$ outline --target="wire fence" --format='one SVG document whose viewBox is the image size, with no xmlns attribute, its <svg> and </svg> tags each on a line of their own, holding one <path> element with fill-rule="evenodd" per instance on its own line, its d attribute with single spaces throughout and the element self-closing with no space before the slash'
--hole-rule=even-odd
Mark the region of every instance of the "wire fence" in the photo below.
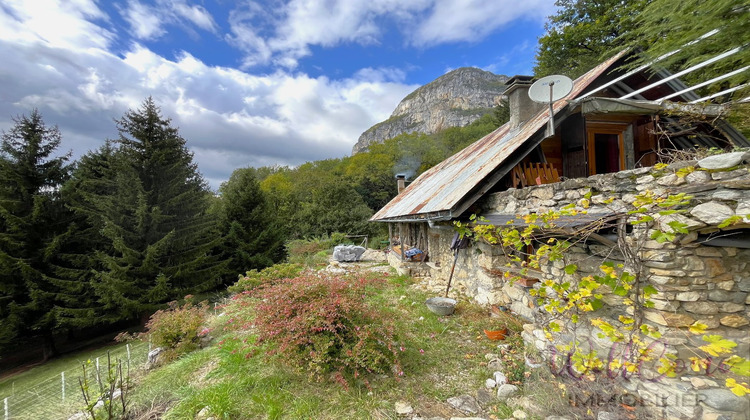
<svg viewBox="0 0 750 420">
<path fill-rule="evenodd" d="M 32 386 L 21 389 L 14 389 L 10 395 L 0 395 L 0 420 L 55 420 L 60 419 L 67 420 L 79 412 L 83 411 L 86 405 L 81 390 L 79 380 L 86 380 L 94 388 L 98 389 L 107 382 L 108 368 L 108 357 L 113 367 L 119 359 L 123 365 L 123 376 L 127 371 L 131 375 L 136 371 L 144 368 L 147 361 L 150 345 L 146 341 L 127 344 L 84 362 L 87 366 L 85 370 L 86 378 L 82 366 L 60 372 Z"/>
</svg>

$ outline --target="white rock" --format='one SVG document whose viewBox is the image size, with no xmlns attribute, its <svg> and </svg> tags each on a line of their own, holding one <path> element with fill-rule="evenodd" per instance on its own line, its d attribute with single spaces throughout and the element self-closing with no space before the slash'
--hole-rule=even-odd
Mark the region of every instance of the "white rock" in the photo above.
<svg viewBox="0 0 750 420">
<path fill-rule="evenodd" d="M 206 419 L 207 420 L 210 415 L 210 408 L 209 406 L 205 406 L 196 414 L 195 419 L 198 420 Z"/>
<path fill-rule="evenodd" d="M 616 415 L 610 412 L 604 411 L 600 411 L 597 415 L 597 420 L 617 420 L 618 418 Z"/>
<path fill-rule="evenodd" d="M 399 401 L 395 403 L 395 410 L 398 415 L 406 415 L 410 414 L 414 411 L 411 405 L 404 401 Z"/>
<path fill-rule="evenodd" d="M 519 389 L 517 386 L 509 384 L 504 384 L 499 386 L 497 390 L 497 396 L 500 400 L 504 401 L 511 397 L 519 393 Z"/>
<path fill-rule="evenodd" d="M 724 169 L 733 167 L 741 164 L 744 158 L 744 152 L 735 152 L 731 153 L 728 153 L 707 157 L 698 161 L 698 165 L 702 168 L 707 169 Z"/>
<path fill-rule="evenodd" d="M 493 375 L 496 385 L 502 385 L 507 383 L 507 378 L 504 374 L 503 372 L 497 371 L 493 373 Z"/>
<path fill-rule="evenodd" d="M 485 383 L 485 387 L 489 389 L 495 388 L 495 387 L 497 384 L 495 380 L 493 379 L 486 379 Z"/>
<path fill-rule="evenodd" d="M 519 419 L 517 420 L 522 420 L 527 418 L 527 414 L 524 412 L 520 410 L 515 410 L 512 414 L 514 418 Z"/>
<path fill-rule="evenodd" d="M 694 216 L 706 224 L 713 225 L 719 224 L 728 218 L 735 215 L 734 211 L 726 205 L 715 202 L 709 202 L 707 203 L 699 204 L 691 210 L 690 214 Z"/>
<path fill-rule="evenodd" d="M 458 410 L 470 414 L 475 414 L 480 412 L 481 408 L 477 402 L 475 398 L 469 395 L 463 395 L 456 397 L 448 398 L 447 403 Z"/>
</svg>

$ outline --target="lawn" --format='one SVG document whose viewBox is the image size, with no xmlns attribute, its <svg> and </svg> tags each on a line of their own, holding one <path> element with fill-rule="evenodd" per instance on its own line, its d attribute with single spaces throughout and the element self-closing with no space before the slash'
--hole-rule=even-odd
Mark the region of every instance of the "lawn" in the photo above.
<svg viewBox="0 0 750 420">
<path fill-rule="evenodd" d="M 140 380 L 132 395 L 132 407 L 140 414 L 163 412 L 163 419 L 194 418 L 199 412 L 222 419 L 281 418 L 339 419 L 344 418 L 397 418 L 394 407 L 397 401 L 408 402 L 421 417 L 449 417 L 463 415 L 445 403 L 448 398 L 465 394 L 474 395 L 489 376 L 486 354 L 499 352 L 498 343 L 509 344 L 505 348 L 507 374 L 510 380 L 520 385 L 524 378 L 522 341 L 520 337 L 520 324 L 512 317 L 490 318 L 487 309 L 461 299 L 453 316 L 439 317 L 430 312 L 423 303 L 428 296 L 413 286 L 414 281 L 406 277 L 390 277 L 382 286 L 368 293 L 365 299 L 394 321 L 397 328 L 402 371 L 356 378 L 346 386 L 335 381 L 332 376 L 313 378 L 303 366 L 293 366 L 280 357 L 266 354 L 267 345 L 255 346 L 256 334 L 250 329 L 234 329 L 221 333 L 221 325 L 227 323 L 242 323 L 239 312 L 226 308 L 233 318 L 227 319 L 228 315 L 214 317 L 208 321 L 216 335 L 209 346 L 185 355 L 173 362 L 153 371 Z M 487 340 L 482 330 L 506 325 L 511 330 L 508 338 L 502 342 Z M 506 416 L 513 411 L 497 401 L 485 409 L 489 415 Z"/>
<path fill-rule="evenodd" d="M 82 376 L 81 364 L 89 360 L 95 365 L 96 358 L 100 358 L 100 367 L 103 371 L 107 364 L 107 351 L 113 360 L 118 358 L 127 360 L 127 344 L 115 343 L 114 344 L 89 350 L 77 352 L 57 358 L 28 370 L 0 380 L 0 405 L 7 398 L 9 415 L 13 420 L 30 419 L 65 419 L 80 409 L 84 406 L 77 379 Z M 130 343 L 131 367 L 134 371 L 145 363 L 148 343 Z M 62 374 L 65 373 L 65 400 L 62 399 Z"/>
</svg>

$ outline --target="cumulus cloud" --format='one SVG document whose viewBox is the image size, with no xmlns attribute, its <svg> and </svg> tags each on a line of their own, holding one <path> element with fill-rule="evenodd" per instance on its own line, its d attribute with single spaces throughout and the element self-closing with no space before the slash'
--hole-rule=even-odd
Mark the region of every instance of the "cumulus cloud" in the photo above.
<svg viewBox="0 0 750 420">
<path fill-rule="evenodd" d="M 471 41 L 517 17 L 535 19 L 546 14 L 552 0 L 529 0 L 522 4 L 515 3 L 444 0 L 334 0 L 326 1 L 294 0 L 269 6 L 250 1 L 226 13 L 227 32 L 222 38 L 244 53 L 244 65 L 271 64 L 268 74 L 253 74 L 246 70 L 210 65 L 187 51 L 179 51 L 168 59 L 144 43 L 160 39 L 174 24 L 189 32 L 199 30 L 220 34 L 221 28 L 204 7 L 184 0 L 124 0 L 110 17 L 92 0 L 4 0 L 0 7 L 0 85 L 3 89 L 0 104 L 0 129 L 9 129 L 12 117 L 38 107 L 49 124 L 58 124 L 63 134 L 63 153 L 72 148 L 76 157 L 118 136 L 113 120 L 138 107 L 147 96 L 152 96 L 186 139 L 204 175 L 215 188 L 238 166 L 295 165 L 307 161 L 347 155 L 359 135 L 370 126 L 387 118 L 399 101 L 418 86 L 407 84 L 403 68 L 363 68 L 346 78 L 313 77 L 295 70 L 298 59 L 311 53 L 312 46 L 333 47 L 345 43 L 376 44 L 382 41 L 386 28 L 398 28 L 405 44 L 425 46 L 443 42 Z M 109 19 L 119 13 L 129 26 L 125 32 Z"/>
<path fill-rule="evenodd" d="M 383 33 L 383 20 L 390 20 L 401 33 L 405 43 L 419 47 L 426 47 L 449 42 L 474 42 L 516 19 L 527 19 L 541 22 L 554 11 L 554 2 L 550 0 L 530 0 L 523 2 L 499 0 L 489 2 L 478 0 L 335 0 L 324 2 L 313 0 L 292 0 L 269 10 L 252 1 L 232 12 L 229 40 L 246 52 L 245 67 L 270 63 L 294 69 L 299 59 L 311 53 L 310 46 L 330 47 L 350 43 L 365 45 L 379 43 Z"/>
<path fill-rule="evenodd" d="M 403 74 L 394 69 L 365 69 L 350 78 L 335 80 L 280 71 L 266 75 L 254 75 L 234 68 L 210 66 L 187 52 L 180 52 L 175 59 L 166 59 L 143 45 L 135 44 L 121 56 L 96 48 L 84 49 L 52 45 L 41 40 L 33 42 L 2 37 L 0 41 L 0 85 L 4 86 L 3 99 L 0 103 L 0 128 L 10 128 L 10 117 L 39 108 L 48 124 L 58 124 L 63 134 L 63 152 L 71 149 L 78 156 L 118 136 L 112 119 L 120 118 L 128 109 L 137 108 L 150 94 L 186 139 L 202 172 L 215 188 L 237 167 L 281 164 L 294 165 L 307 161 L 347 155 L 360 133 L 373 124 L 386 118 L 401 98 L 416 87 L 403 84 Z"/>
</svg>

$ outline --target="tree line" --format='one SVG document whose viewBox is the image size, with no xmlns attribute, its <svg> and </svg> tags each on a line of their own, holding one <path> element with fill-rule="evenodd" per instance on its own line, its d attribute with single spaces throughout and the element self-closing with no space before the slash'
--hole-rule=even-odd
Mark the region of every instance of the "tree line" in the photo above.
<svg viewBox="0 0 750 420">
<path fill-rule="evenodd" d="M 264 268 L 285 259 L 285 242 L 294 239 L 325 236 L 335 232 L 378 235 L 383 228 L 367 223 L 368 218 L 396 194 L 395 171 L 409 171 L 413 177 L 499 126 L 496 114 L 489 114 L 468 127 L 447 129 L 435 135 L 409 134 L 392 139 L 354 156 L 306 163 L 297 167 L 239 168 L 213 193 L 198 170 L 185 140 L 150 97 L 137 109 L 131 110 L 115 122 L 119 137 L 71 162 L 71 154 L 59 156 L 62 135 L 56 126 L 48 126 L 38 111 L 15 118 L 13 127 L 2 135 L 0 155 L 0 353 L 13 348 L 20 338 L 44 337 L 46 356 L 54 355 L 56 334 L 142 320 L 168 301 L 221 288 L 248 270 Z"/>
</svg>

